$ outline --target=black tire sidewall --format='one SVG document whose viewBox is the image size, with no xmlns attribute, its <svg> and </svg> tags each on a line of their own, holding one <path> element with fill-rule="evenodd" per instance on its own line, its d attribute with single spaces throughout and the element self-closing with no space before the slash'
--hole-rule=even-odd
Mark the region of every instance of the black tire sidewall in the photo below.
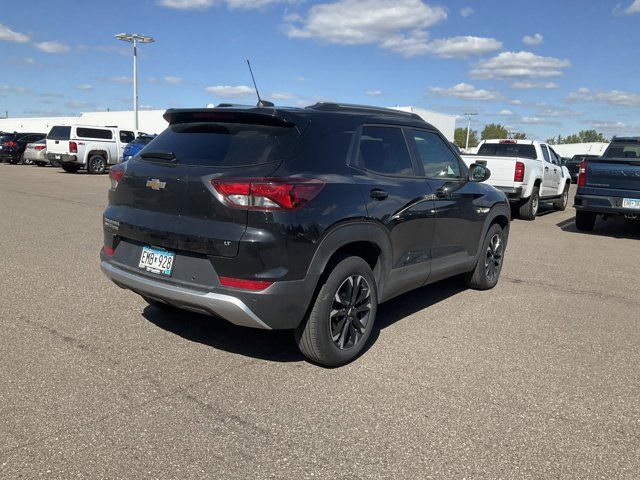
<svg viewBox="0 0 640 480">
<path fill-rule="evenodd" d="M 106 169 L 106 159 L 100 155 L 94 155 L 89 158 L 89 159 L 87 163 L 87 171 L 91 174 L 101 174 L 105 173 Z M 97 170 L 94 169 L 92 165 L 94 161 L 98 161 L 98 159 L 101 160 L 101 169 Z"/>
<path fill-rule="evenodd" d="M 504 262 L 504 257 L 506 250 L 504 231 L 498 224 L 493 224 L 488 230 L 483 242 L 474 274 L 475 283 L 474 287 L 483 290 L 491 289 L 496 286 L 499 280 Z M 486 255 L 490 242 L 493 236 L 498 233 L 500 234 L 503 247 L 502 250 L 502 260 L 498 268 L 498 274 L 494 280 L 489 280 L 486 275 L 485 262 Z"/>
</svg>

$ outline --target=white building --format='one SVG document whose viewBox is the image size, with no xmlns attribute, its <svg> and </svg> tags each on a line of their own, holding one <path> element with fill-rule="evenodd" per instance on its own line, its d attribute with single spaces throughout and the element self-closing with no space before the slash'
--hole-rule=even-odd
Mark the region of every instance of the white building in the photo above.
<svg viewBox="0 0 640 480">
<path fill-rule="evenodd" d="M 610 143 L 592 142 L 590 143 L 584 143 L 564 144 L 552 145 L 555 152 L 562 157 L 567 158 L 571 158 L 576 155 L 594 155 L 601 156 Z"/>
<path fill-rule="evenodd" d="M 439 130 L 450 142 L 454 142 L 454 136 L 456 119 L 455 116 L 435 112 L 422 108 L 410 106 L 405 107 L 396 106 L 391 108 L 402 111 L 414 113 L 418 115 L 424 120 Z"/>
</svg>

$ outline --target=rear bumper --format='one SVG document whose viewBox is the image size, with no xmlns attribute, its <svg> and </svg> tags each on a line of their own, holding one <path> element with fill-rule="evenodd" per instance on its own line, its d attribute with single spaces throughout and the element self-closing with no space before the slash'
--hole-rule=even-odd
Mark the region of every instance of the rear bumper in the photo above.
<svg viewBox="0 0 640 480">
<path fill-rule="evenodd" d="M 115 266 L 105 261 L 101 261 L 101 268 L 104 274 L 118 286 L 131 290 L 143 296 L 169 304 L 184 309 L 222 317 L 234 324 L 242 326 L 265 329 L 271 329 L 241 300 L 232 296 L 211 292 L 202 292 L 147 278 L 141 275 L 137 275 Z"/>
<path fill-rule="evenodd" d="M 19 154 L 17 153 L 0 151 L 0 161 L 11 160 L 15 161 L 19 158 Z"/>
<path fill-rule="evenodd" d="M 77 155 L 48 153 L 46 155 L 47 159 L 51 162 L 51 161 L 59 163 L 77 163 L 78 161 Z"/>
<path fill-rule="evenodd" d="M 585 211 L 603 214 L 614 215 L 636 214 L 640 213 L 640 211 L 622 207 L 623 197 L 613 196 L 580 195 L 576 193 L 574 207 L 577 211 Z"/>
<path fill-rule="evenodd" d="M 522 187 L 509 187 L 495 186 L 495 188 L 505 194 L 505 195 L 510 202 L 515 202 L 521 199 L 523 190 Z"/>
</svg>

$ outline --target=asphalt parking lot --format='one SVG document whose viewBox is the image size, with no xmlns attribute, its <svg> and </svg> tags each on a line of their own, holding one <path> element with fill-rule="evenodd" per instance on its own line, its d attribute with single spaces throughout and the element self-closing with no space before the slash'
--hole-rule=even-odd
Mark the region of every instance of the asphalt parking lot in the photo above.
<svg viewBox="0 0 640 480">
<path fill-rule="evenodd" d="M 533 222 L 514 220 L 501 282 L 490 293 L 465 290 L 455 281 L 446 281 L 397 298 L 380 308 L 373 343 L 363 357 L 342 369 L 324 369 L 305 362 L 286 332 L 267 332 L 244 329 L 194 314 L 169 315 L 110 283 L 99 271 L 98 251 L 102 243 L 101 214 L 106 202 L 107 176 L 69 175 L 58 169 L 0 164 L 0 464 L 0 478 L 276 478 L 281 479 L 314 478 L 349 479 L 372 478 L 640 478 L 640 280 L 640 229 L 616 220 L 599 222 L 593 235 L 575 232 L 573 210 L 544 212 Z"/>
</svg>

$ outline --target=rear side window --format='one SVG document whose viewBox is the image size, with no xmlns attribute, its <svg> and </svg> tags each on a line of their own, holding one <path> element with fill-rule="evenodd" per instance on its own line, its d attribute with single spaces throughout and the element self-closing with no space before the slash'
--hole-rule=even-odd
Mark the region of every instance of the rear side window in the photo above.
<svg viewBox="0 0 640 480">
<path fill-rule="evenodd" d="M 396 127 L 364 126 L 360 138 L 358 153 L 358 166 L 367 170 L 381 174 L 407 176 L 414 175 L 413 165 L 402 130 Z"/>
<path fill-rule="evenodd" d="M 131 131 L 120 131 L 119 135 L 120 141 L 120 142 L 124 143 L 128 143 L 132 142 L 135 138 L 135 134 Z"/>
<path fill-rule="evenodd" d="M 257 165 L 283 160 L 290 156 L 299 136 L 294 126 L 276 126 L 256 124 L 219 122 L 213 123 L 173 123 L 157 137 L 144 150 L 150 157 L 154 151 L 172 152 L 180 163 L 191 165 L 231 167 Z"/>
<path fill-rule="evenodd" d="M 70 140 L 71 126 L 55 126 L 51 128 L 51 129 L 48 135 L 47 134 L 47 139 L 52 140 Z"/>
<path fill-rule="evenodd" d="M 91 128 L 85 128 L 81 127 L 76 129 L 77 137 L 97 139 L 102 139 L 109 140 L 113 138 L 112 131 L 108 130 Z"/>
<path fill-rule="evenodd" d="M 410 130 L 410 136 L 415 145 L 417 154 L 421 161 L 424 168 L 425 176 L 432 178 L 460 178 L 460 166 L 456 156 L 451 151 L 443 140 L 435 133 L 418 130 Z"/>
<path fill-rule="evenodd" d="M 640 142 L 636 143 L 628 142 L 630 143 L 617 143 L 615 142 L 610 144 L 602 157 L 609 158 L 640 158 Z"/>
<path fill-rule="evenodd" d="M 543 156 L 545 161 L 549 163 L 551 162 L 549 153 L 546 145 L 542 145 L 541 148 Z"/>
<path fill-rule="evenodd" d="M 292 173 L 306 172 L 323 174 L 326 173 L 339 173 L 346 170 L 347 163 L 347 159 L 353 136 L 353 132 L 345 131 L 337 131 L 324 134 L 311 143 L 299 154 L 287 161 L 287 166 Z"/>
<path fill-rule="evenodd" d="M 533 159 L 537 158 L 535 147 L 530 144 L 515 144 L 507 143 L 503 144 L 499 143 L 484 143 L 479 149 L 477 155 L 510 157 L 520 157 Z"/>
</svg>

